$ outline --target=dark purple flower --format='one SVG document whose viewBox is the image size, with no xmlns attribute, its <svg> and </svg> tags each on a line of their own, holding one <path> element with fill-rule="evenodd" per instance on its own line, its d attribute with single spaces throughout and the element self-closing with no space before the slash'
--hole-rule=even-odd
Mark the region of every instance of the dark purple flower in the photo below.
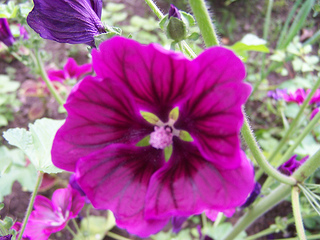
<svg viewBox="0 0 320 240">
<path fill-rule="evenodd" d="M 256 182 L 255 186 L 253 190 L 250 194 L 246 201 L 242 206 L 241 204 L 241 208 L 245 208 L 251 205 L 256 199 L 259 195 L 261 191 L 261 187 L 260 183 Z"/>
<path fill-rule="evenodd" d="M 24 234 L 29 237 L 33 240 L 47 240 L 51 234 L 60 231 L 64 229 L 69 219 L 75 218 L 78 214 L 82 208 L 84 204 L 84 197 L 80 196 L 79 192 L 71 188 L 71 186 L 67 186 L 69 187 L 63 189 L 59 189 L 54 192 L 52 198 L 52 202 L 47 198 L 43 196 L 38 195 L 35 200 L 34 207 L 35 210 L 33 210 L 28 221 Z"/>
<path fill-rule="evenodd" d="M 178 9 L 179 8 L 177 8 L 172 4 L 171 3 L 168 15 L 168 19 L 171 19 L 169 18 L 173 17 L 177 18 L 181 20 L 181 15 Z"/>
<path fill-rule="evenodd" d="M 12 235 L 11 234 L 4 236 L 0 236 L 0 240 L 11 240 L 12 239 Z"/>
<path fill-rule="evenodd" d="M 58 131 L 55 137 L 52 150 L 52 158 L 55 165 L 66 170 L 76 172 L 77 182 L 96 208 L 109 209 L 114 212 L 118 226 L 125 228 L 130 232 L 144 237 L 159 231 L 174 216 L 185 217 L 208 210 L 224 211 L 243 204 L 254 185 L 253 168 L 240 147 L 239 133 L 243 122 L 242 105 L 250 95 L 251 87 L 243 82 L 245 75 L 244 65 L 233 52 L 221 47 L 209 48 L 191 62 L 180 53 L 169 51 L 155 44 L 144 46 L 132 40 L 119 37 L 114 37 L 100 45 L 99 51 L 93 50 L 93 65 L 97 77 L 88 76 L 77 84 L 69 96 L 65 105 L 68 115 L 65 123 Z M 147 122 L 142 116 L 141 111 L 151 113 L 157 116 L 159 120 Z M 135 145 L 147 136 L 151 138 L 148 147 Z M 172 153 L 167 162 L 163 152 L 165 147 L 172 147 Z M 189 142 L 183 140 L 187 131 L 194 141 Z M 179 107 L 179 116 L 175 118 L 172 109 Z"/>
<path fill-rule="evenodd" d="M 9 26 L 8 22 L 6 18 L 0 18 L 0 41 L 4 43 L 4 44 L 8 46 L 12 46 L 15 41 L 14 37 L 13 36 L 9 27 Z"/>
<path fill-rule="evenodd" d="M 52 81 L 58 81 L 62 83 L 67 80 L 73 79 L 77 81 L 78 81 L 86 74 L 90 73 L 92 70 L 92 64 L 87 64 L 81 65 L 79 66 L 73 58 L 68 58 L 67 62 L 64 67 L 63 70 L 58 70 L 50 69 L 47 71 L 49 79 Z"/>
<path fill-rule="evenodd" d="M 182 224 L 188 219 L 188 217 L 182 216 L 177 216 L 172 217 L 172 223 L 173 229 L 172 227 L 172 232 L 177 234 L 178 233 L 180 232 L 182 228 Z"/>
<path fill-rule="evenodd" d="M 307 156 L 303 158 L 299 161 L 295 158 L 297 158 L 297 155 L 293 155 L 291 158 L 279 167 L 279 171 L 284 174 L 289 176 L 297 169 L 307 160 L 309 156 Z"/>
<path fill-rule="evenodd" d="M 30 27 L 44 38 L 56 41 L 62 43 L 68 43 L 72 44 L 85 43 L 95 48 L 94 36 L 105 32 L 104 26 L 100 20 L 102 8 L 102 0 L 34 0 L 34 7 L 27 17 L 27 21 Z"/>
<path fill-rule="evenodd" d="M 317 103 L 316 104 L 320 102 L 320 89 L 317 89 L 312 97 L 310 101 L 310 105 L 311 104 Z M 311 91 L 309 88 L 307 91 L 307 93 L 308 95 Z"/>
</svg>

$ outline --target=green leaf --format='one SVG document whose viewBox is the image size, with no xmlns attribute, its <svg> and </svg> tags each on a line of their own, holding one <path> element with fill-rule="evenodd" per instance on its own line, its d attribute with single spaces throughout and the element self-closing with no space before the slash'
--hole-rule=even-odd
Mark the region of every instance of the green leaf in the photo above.
<svg viewBox="0 0 320 240">
<path fill-rule="evenodd" d="M 136 146 L 142 147 L 147 146 L 151 145 L 150 144 L 149 142 L 150 140 L 150 135 L 148 135 L 145 137 L 136 144 Z"/>
<path fill-rule="evenodd" d="M 170 158 L 172 154 L 173 150 L 173 146 L 171 145 L 170 145 L 164 149 L 165 160 L 167 163 Z"/>
<path fill-rule="evenodd" d="M 176 121 L 178 119 L 179 115 L 179 107 L 176 107 L 172 109 L 169 114 L 169 119 L 172 119 Z"/>
<path fill-rule="evenodd" d="M 195 25 L 195 21 L 194 17 L 190 14 L 183 11 L 178 11 L 180 12 L 182 17 L 185 18 L 185 19 L 187 22 L 189 26 L 190 27 Z"/>
<path fill-rule="evenodd" d="M 148 112 L 144 111 L 140 111 L 140 113 L 144 119 L 148 122 L 152 124 L 156 124 L 159 120 L 159 119 L 155 114 Z"/>
<path fill-rule="evenodd" d="M 57 131 L 62 125 L 64 122 L 64 120 L 55 120 L 44 118 L 39 120 L 38 120 L 33 124 L 29 124 L 29 131 L 19 128 L 10 129 L 4 132 L 3 136 L 10 144 L 15 146 L 19 148 L 27 155 L 31 162 L 35 167 L 38 171 L 42 171 L 46 173 L 55 173 L 63 171 L 52 164 L 51 155 L 51 150 L 54 137 Z"/>
<path fill-rule="evenodd" d="M 228 232 L 232 229 L 232 224 L 228 222 L 220 224 L 218 226 L 210 229 L 209 230 L 207 233 L 207 235 L 214 239 L 223 239 L 227 236 Z M 235 240 L 242 240 L 247 236 L 246 232 L 242 231 L 238 236 L 233 239 Z"/>
<path fill-rule="evenodd" d="M 194 141 L 190 134 L 186 131 L 185 130 L 181 130 L 179 135 L 180 139 L 182 139 L 184 141 L 190 142 Z"/>
<path fill-rule="evenodd" d="M 106 9 L 108 11 L 113 12 L 117 12 L 123 10 L 125 8 L 125 4 L 119 4 L 110 2 L 110 3 L 107 4 Z"/>
<path fill-rule="evenodd" d="M 3 201 L 3 197 L 10 194 L 12 190 L 12 186 L 15 181 L 18 181 L 21 185 L 24 190 L 32 191 L 36 183 L 37 175 L 36 170 L 32 164 L 27 165 L 27 162 L 23 153 L 20 149 L 15 149 L 9 150 L 7 147 L 3 146 L 0 149 L 0 201 Z"/>
<path fill-rule="evenodd" d="M 102 240 L 104 237 L 106 232 L 113 228 L 116 224 L 115 223 L 115 219 L 111 211 L 108 211 L 108 216 L 107 218 L 99 216 L 90 216 L 86 218 L 85 218 L 81 221 L 81 225 L 80 227 L 81 233 L 78 233 L 77 238 L 76 236 L 75 240 L 83 240 L 83 235 L 87 237 L 89 237 L 84 239 L 95 240 Z"/>
</svg>

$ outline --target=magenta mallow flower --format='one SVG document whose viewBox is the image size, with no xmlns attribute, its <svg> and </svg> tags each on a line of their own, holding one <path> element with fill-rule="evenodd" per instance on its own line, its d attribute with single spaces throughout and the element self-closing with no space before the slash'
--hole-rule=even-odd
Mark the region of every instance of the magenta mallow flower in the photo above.
<svg viewBox="0 0 320 240">
<path fill-rule="evenodd" d="M 2 42 L 9 47 L 12 46 L 15 41 L 14 37 L 13 36 L 9 27 L 9 26 L 8 22 L 6 18 L 0 18 L 0 41 Z"/>
<path fill-rule="evenodd" d="M 85 75 L 91 72 L 92 72 L 92 64 L 90 64 L 78 65 L 74 59 L 72 58 L 68 58 L 67 62 L 64 67 L 63 70 L 58 70 L 50 69 L 47 71 L 49 79 L 52 81 L 58 81 L 62 83 L 67 80 L 73 80 L 78 81 Z"/>
<path fill-rule="evenodd" d="M 52 150 L 53 163 L 60 168 L 76 173 L 77 182 L 95 207 L 101 209 L 110 209 L 114 214 L 119 227 L 126 228 L 129 232 L 144 237 L 157 232 L 174 216 L 184 217 L 210 210 L 223 211 L 243 204 L 254 185 L 253 167 L 240 147 L 239 133 L 243 122 L 243 114 L 241 108 L 251 92 L 251 87 L 243 82 L 245 75 L 244 65 L 233 52 L 221 47 L 209 48 L 192 61 L 186 58 L 180 53 L 166 50 L 157 44 L 142 45 L 134 41 L 120 37 L 114 37 L 100 45 L 99 50 L 92 51 L 93 67 L 97 76 L 88 76 L 77 84 L 69 96 L 65 105 L 68 115 L 65 123 L 58 131 L 55 137 Z M 170 156 L 164 152 L 171 147 L 172 151 Z M 148 144 L 142 144 L 147 137 L 151 138 Z"/>
<path fill-rule="evenodd" d="M 299 161 L 295 158 L 297 158 L 297 155 L 295 154 L 288 160 L 279 167 L 279 171 L 284 174 L 289 176 L 293 174 L 295 170 L 299 168 L 308 158 L 310 156 L 307 156 L 303 158 Z"/>
<path fill-rule="evenodd" d="M 311 120 L 318 114 L 319 110 L 319 108 L 315 108 L 315 110 L 314 108 L 310 115 L 310 120 Z"/>
<path fill-rule="evenodd" d="M 294 102 L 300 105 L 301 104 L 302 104 L 306 97 L 306 93 L 304 89 L 298 88 L 300 89 L 298 89 L 294 92 L 288 92 L 287 94 L 283 95 L 283 99 L 287 102 Z"/>
<path fill-rule="evenodd" d="M 71 188 L 71 186 L 67 186 L 69 187 L 63 189 L 59 189 L 54 192 L 52 196 L 52 200 L 40 195 L 36 196 L 33 210 L 28 221 L 24 235 L 28 236 L 32 240 L 44 240 L 49 239 L 49 236 L 53 233 L 60 231 L 64 229 L 69 219 L 75 218 L 78 214 L 84 205 L 84 197 L 81 196 L 79 192 Z"/>
<path fill-rule="evenodd" d="M 62 43 L 67 43 L 74 44 L 85 43 L 95 48 L 94 36 L 106 32 L 104 27 L 100 19 L 101 18 L 102 4 L 102 0 L 34 0 L 34 7 L 27 17 L 27 22 L 31 28 L 39 34 L 43 38 L 53 40 Z"/>
</svg>

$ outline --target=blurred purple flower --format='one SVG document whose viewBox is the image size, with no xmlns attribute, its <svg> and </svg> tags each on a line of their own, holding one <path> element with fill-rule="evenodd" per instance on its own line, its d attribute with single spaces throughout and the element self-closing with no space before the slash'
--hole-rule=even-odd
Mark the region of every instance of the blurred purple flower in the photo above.
<svg viewBox="0 0 320 240">
<path fill-rule="evenodd" d="M 20 25 L 19 23 L 18 26 L 19 24 L 20 38 L 23 38 L 21 39 L 25 40 L 29 39 L 29 37 L 28 33 L 24 27 L 25 26 Z"/>
<path fill-rule="evenodd" d="M 36 196 L 34 205 L 34 209 L 31 214 L 24 233 L 27 236 L 32 240 L 47 240 L 51 234 L 59 231 L 64 229 L 69 219 L 75 218 L 78 214 L 82 208 L 84 204 L 84 197 L 81 196 L 78 191 L 74 190 L 69 186 L 63 189 L 59 189 L 54 192 L 52 197 L 52 201 L 45 197 L 40 195 Z"/>
<path fill-rule="evenodd" d="M 0 235 L 0 240 L 11 240 L 12 236 L 10 233 L 9 235 L 1 236 Z"/>
<path fill-rule="evenodd" d="M 168 15 L 168 19 L 170 19 L 170 17 L 174 17 L 180 19 L 181 21 L 181 15 L 178 8 L 177 8 L 172 4 L 171 3 Z"/>
<path fill-rule="evenodd" d="M 254 176 L 251 164 L 240 147 L 239 133 L 243 122 L 242 104 L 246 101 L 251 91 L 251 87 L 243 82 L 245 75 L 244 65 L 234 53 L 222 47 L 209 48 L 191 62 L 181 54 L 166 50 L 155 44 L 144 46 L 132 40 L 119 37 L 114 37 L 100 45 L 99 51 L 93 50 L 93 65 L 97 77 L 88 76 L 77 84 L 69 96 L 65 105 L 68 115 L 65 123 L 58 131 L 55 137 L 52 150 L 52 158 L 55 165 L 66 170 L 76 172 L 77 181 L 92 203 L 94 207 L 113 211 L 119 227 L 125 228 L 130 232 L 144 237 L 161 230 L 172 216 L 185 217 L 208 210 L 224 211 L 243 204 L 254 186 Z M 158 120 L 151 124 L 142 117 L 140 111 L 148 112 L 157 116 Z M 164 156 L 164 148 L 171 146 L 173 151 L 167 162 Z M 148 135 L 151 139 L 148 146 L 135 145 Z M 179 117 L 175 118 L 168 114 L 176 107 L 179 107 Z M 186 130 L 194 140 L 190 142 L 181 139 Z"/>
<path fill-rule="evenodd" d="M 6 18 L 0 18 L 0 41 L 2 42 L 9 47 L 12 46 L 15 41 L 14 37 L 13 36 L 9 27 L 9 26 L 8 22 Z"/>
<path fill-rule="evenodd" d="M 294 92 L 290 92 L 283 97 L 286 102 L 294 102 L 298 104 L 302 104 L 306 97 L 306 93 L 304 89 L 300 88 L 298 89 Z"/>
<path fill-rule="evenodd" d="M 312 112 L 310 116 L 310 120 L 311 120 L 316 116 L 319 111 L 319 108 L 315 108 Z"/>
<path fill-rule="evenodd" d="M 30 27 L 44 38 L 56 41 L 62 43 L 67 43 L 74 44 L 85 43 L 95 48 L 94 36 L 106 32 L 100 18 L 101 18 L 102 4 L 102 0 L 34 0 L 34 7 L 27 17 L 27 21 Z"/>
<path fill-rule="evenodd" d="M 49 79 L 52 81 L 58 81 L 62 83 L 67 80 L 73 79 L 77 81 L 78 81 L 85 75 L 91 72 L 92 72 L 92 64 L 87 64 L 81 65 L 79 66 L 73 58 L 68 58 L 67 62 L 64 67 L 63 70 L 56 70 L 50 69 L 47 71 Z"/>
<path fill-rule="evenodd" d="M 175 216 L 173 217 L 172 218 L 172 223 L 173 227 L 172 232 L 177 234 L 178 233 L 180 232 L 182 228 L 182 224 L 188 219 L 188 217 L 182 216 Z"/>
<path fill-rule="evenodd" d="M 285 89 L 277 89 L 274 91 L 268 91 L 267 96 L 274 99 L 278 101 L 279 100 L 284 98 L 284 94 L 285 95 L 287 94 L 287 90 Z"/>
<path fill-rule="evenodd" d="M 297 158 L 297 155 L 293 155 L 291 158 L 279 167 L 279 171 L 284 174 L 289 176 L 297 169 L 307 160 L 309 156 L 307 156 L 303 158 L 299 161 L 295 158 Z"/>
<path fill-rule="evenodd" d="M 241 204 L 241 208 L 245 208 L 251 205 L 256 199 L 259 195 L 261 191 L 261 187 L 260 183 L 256 182 L 255 186 L 253 190 L 250 194 L 246 201 L 242 206 Z"/>
<path fill-rule="evenodd" d="M 320 89 L 317 89 L 312 97 L 310 101 L 310 105 L 311 104 L 317 103 L 316 104 L 320 102 Z M 307 93 L 308 95 L 311 91 L 309 88 L 307 91 Z"/>
</svg>

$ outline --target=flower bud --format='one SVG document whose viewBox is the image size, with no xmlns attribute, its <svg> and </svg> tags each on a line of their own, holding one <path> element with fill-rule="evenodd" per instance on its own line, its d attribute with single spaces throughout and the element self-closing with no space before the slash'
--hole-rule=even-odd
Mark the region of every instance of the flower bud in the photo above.
<svg viewBox="0 0 320 240">
<path fill-rule="evenodd" d="M 168 17 L 164 25 L 168 38 L 178 41 L 184 40 L 187 36 L 187 29 L 188 23 L 184 18 L 179 11 L 175 6 L 171 4 L 169 12 Z"/>
</svg>

